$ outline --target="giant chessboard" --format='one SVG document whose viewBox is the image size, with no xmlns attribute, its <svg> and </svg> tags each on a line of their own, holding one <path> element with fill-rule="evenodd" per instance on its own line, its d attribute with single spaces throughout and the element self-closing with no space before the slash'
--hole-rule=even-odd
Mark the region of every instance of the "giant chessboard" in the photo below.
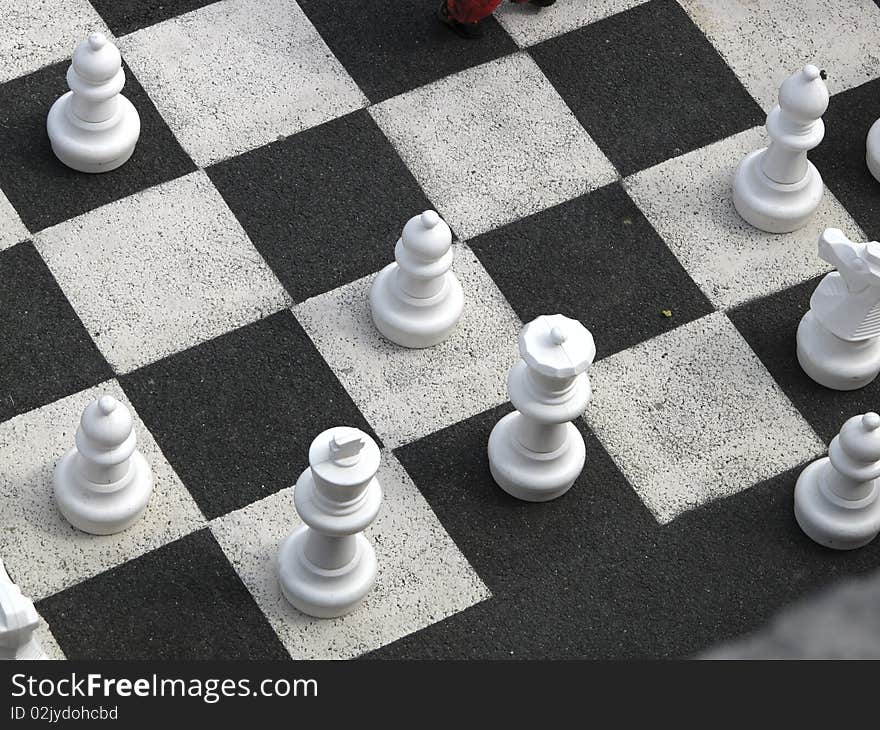
<svg viewBox="0 0 880 730">
<path fill-rule="evenodd" d="M 50 654 L 72 658 L 685 657 L 762 626 L 776 611 L 826 585 L 880 565 L 880 543 L 847 554 L 821 549 L 800 533 L 792 514 L 793 485 L 802 465 L 820 456 L 847 417 L 880 406 L 880 382 L 850 394 L 822 389 L 802 374 L 795 357 L 795 329 L 826 266 L 817 256 L 817 235 L 831 225 L 858 241 L 880 237 L 880 189 L 863 164 L 866 130 L 880 114 L 880 7 L 868 0 L 649 0 L 559 0 L 551 10 L 505 4 L 479 41 L 463 41 L 436 22 L 434 0 L 9 0 L 0 13 L 0 557 L 47 623 L 41 639 Z M 292 492 L 314 435 L 335 424 L 361 427 L 382 445 L 383 511 L 368 532 L 381 566 L 377 585 L 360 609 L 339 621 L 308 620 L 281 598 L 273 562 L 278 544 L 297 524 Z M 587 443 L 587 467 L 569 494 L 544 505 L 515 501 L 492 483 L 485 450 L 491 426 L 508 410 L 506 379 L 523 322 L 556 311 L 581 320 L 595 335 L 594 397 L 578 425 Z M 831 96 L 825 141 L 810 155 L 828 186 L 822 206 L 809 227 L 788 235 L 763 234 L 740 221 L 731 204 L 731 175 L 740 158 L 766 141 L 763 125 L 781 80 L 808 62 L 825 69 Z M 96 538 L 69 527 L 52 501 L 53 465 L 72 444 L 81 409 L 100 393 L 110 393 L 130 406 L 142 451 L 155 469 L 156 489 L 144 519 L 120 535 Z M 373 275 L 393 259 L 393 246 L 407 218 L 435 208 L 455 231 L 455 265 L 468 303 L 455 335 L 435 348 L 408 351 L 384 342 L 371 325 L 366 296 Z M 142 133 L 132 160 L 112 173 L 86 176 L 55 160 L 44 128 L 48 108 L 62 92 L 72 50 L 93 29 L 107 33 L 123 52 L 127 96 L 141 113 Z"/>
</svg>

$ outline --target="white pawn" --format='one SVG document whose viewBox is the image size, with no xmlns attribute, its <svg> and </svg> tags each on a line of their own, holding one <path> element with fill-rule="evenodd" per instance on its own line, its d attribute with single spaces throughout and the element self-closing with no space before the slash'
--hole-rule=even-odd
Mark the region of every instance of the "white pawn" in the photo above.
<svg viewBox="0 0 880 730">
<path fill-rule="evenodd" d="M 51 108 L 47 120 L 47 129 L 53 151 L 61 162 L 78 171 L 90 173 L 107 172 L 120 166 L 130 158 L 140 134 L 140 120 L 137 110 L 120 92 L 125 82 L 119 50 L 102 33 L 94 32 L 78 45 L 67 73 L 67 82 L 70 90 L 58 99 Z"/>
<path fill-rule="evenodd" d="M 23 595 L 20 589 L 13 583 L 0 560 L 0 660 L 41 660 L 47 658 L 33 633 L 40 624 L 40 619 L 31 600 Z"/>
<path fill-rule="evenodd" d="M 736 209 L 747 222 L 762 230 L 773 233 L 790 232 L 805 226 L 820 204 L 825 189 L 819 172 L 807 158 L 807 153 L 822 141 L 825 129 L 821 117 L 828 105 L 829 94 L 818 67 L 807 65 L 784 81 L 779 90 L 779 102 L 771 111 L 766 120 L 766 128 L 771 141 L 769 145 L 746 156 L 736 170 L 733 185 L 733 201 Z"/>
<path fill-rule="evenodd" d="M 801 320 L 797 332 L 797 356 L 803 370 L 817 383 L 836 390 L 851 390 L 863 387 L 875 379 L 880 371 L 880 243 L 873 241 L 864 244 L 852 242 L 838 229 L 828 228 L 819 237 L 819 256 L 838 269 L 822 279 L 811 297 L 810 308 Z"/>
<path fill-rule="evenodd" d="M 323 432 L 316 437 L 309 449 L 309 468 L 302 473 L 295 486 L 294 499 L 296 509 L 303 523 L 282 542 L 278 554 L 278 568 L 281 591 L 287 600 L 303 613 L 320 618 L 339 617 L 354 610 L 371 590 L 377 575 L 376 553 L 362 532 L 377 516 L 382 501 L 382 490 L 375 476 L 380 462 L 379 448 L 369 436 L 356 428 L 336 427 Z"/>
<path fill-rule="evenodd" d="M 876 180 L 880 181 L 880 118 L 871 127 L 867 136 L 866 145 L 866 162 L 870 172 Z"/>
<path fill-rule="evenodd" d="M 586 372 L 596 353 L 592 334 L 578 321 L 557 314 L 540 316 L 522 328 L 519 341 L 521 360 L 514 365 L 508 374 L 508 391 L 511 402 L 517 410 L 505 416 L 493 428 L 487 445 L 491 475 L 502 489 L 518 499 L 535 502 L 551 500 L 565 493 L 572 485 L 585 464 L 585 445 L 581 434 L 571 421 L 583 412 L 591 398 L 591 388 Z"/>
<path fill-rule="evenodd" d="M 460 282 L 450 269 L 453 261 L 452 236 L 449 227 L 436 212 L 430 210 L 409 219 L 395 248 L 395 262 L 388 265 L 377 275 L 371 287 L 369 297 L 373 320 L 380 333 L 396 344 L 410 348 L 423 348 L 437 344 L 450 335 L 458 322 L 463 309 L 463 295 Z"/>
<path fill-rule="evenodd" d="M 880 496 L 876 480 L 880 475 L 880 415 L 871 412 L 847 420 L 840 432 L 831 442 L 828 455 L 808 465 L 797 479 L 794 497 L 795 518 L 802 529 L 812 540 L 827 547 L 842 550 L 854 549 L 866 545 L 880 533 Z"/>
<path fill-rule="evenodd" d="M 83 412 L 75 438 L 75 446 L 64 455 L 55 469 L 54 478 L 55 499 L 62 514 L 73 526 L 85 532 L 97 535 L 106 535 L 120 532 L 134 523 L 144 512 L 153 489 L 153 474 L 148 462 L 136 448 L 136 436 L 131 415 L 126 406 L 109 395 L 104 395 L 90 403 Z"/>
</svg>

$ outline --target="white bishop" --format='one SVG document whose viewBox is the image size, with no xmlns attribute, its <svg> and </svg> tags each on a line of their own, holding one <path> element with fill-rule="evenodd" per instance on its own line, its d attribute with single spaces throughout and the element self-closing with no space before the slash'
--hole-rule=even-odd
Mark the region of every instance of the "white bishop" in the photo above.
<svg viewBox="0 0 880 730">
<path fill-rule="evenodd" d="M 858 548 L 872 541 L 880 532 L 880 497 L 877 480 L 880 475 L 880 415 L 871 412 L 847 420 L 840 432 L 831 442 L 828 455 L 807 466 L 797 480 L 794 497 L 794 511 L 798 524 L 811 539 L 827 547 L 842 550 Z"/>
<path fill-rule="evenodd" d="M 56 467 L 54 475 L 54 490 L 56 502 L 62 514 L 74 527 L 91 534 L 104 535 L 120 532 L 135 522 L 145 510 L 153 488 L 152 470 L 146 460 L 136 448 L 136 436 L 131 415 L 125 405 L 109 395 L 104 395 L 89 404 L 83 412 L 75 438 L 75 446 L 63 456 Z"/>
<path fill-rule="evenodd" d="M 93 32 L 76 49 L 66 78 L 70 90 L 58 99 L 51 108 L 47 120 L 47 129 L 54 154 L 66 165 L 81 172 L 96 173 L 110 171 L 124 164 L 131 156 L 140 134 L 140 120 L 137 110 L 120 92 L 124 85 L 125 75 L 121 67 L 121 56 L 116 46 L 101 33 Z"/>
<path fill-rule="evenodd" d="M 430 210 L 409 219 L 395 248 L 395 262 L 388 265 L 377 275 L 371 287 L 369 297 L 373 320 L 380 333 L 396 344 L 410 348 L 423 348 L 437 344 L 450 335 L 458 322 L 463 309 L 463 295 L 460 283 L 451 269 L 453 259 L 451 230 L 435 211 Z"/>
</svg>

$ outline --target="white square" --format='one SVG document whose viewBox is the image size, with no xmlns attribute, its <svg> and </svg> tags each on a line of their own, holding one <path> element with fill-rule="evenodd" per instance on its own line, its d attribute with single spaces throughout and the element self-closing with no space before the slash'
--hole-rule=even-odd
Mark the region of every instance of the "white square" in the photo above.
<svg viewBox="0 0 880 730">
<path fill-rule="evenodd" d="M 368 101 L 321 38 L 314 27 L 294 0 L 224 0 L 132 33 L 119 41 L 123 55 L 179 140 L 199 166 L 204 166 L 316 125 L 365 106 Z"/>
<path fill-rule="evenodd" d="M 0 453 L 3 457 L 0 467 L 0 532 L 3 536 L 3 558 L 10 573 L 25 595 L 36 601 L 121 564 L 204 526 L 205 518 L 165 458 L 115 379 L 0 423 Z M 94 536 L 75 529 L 62 517 L 54 501 L 52 477 L 56 463 L 74 444 L 75 433 L 83 410 L 94 399 L 105 393 L 112 395 L 127 406 L 132 413 L 139 449 L 152 467 L 155 480 L 154 490 L 144 516 L 124 532 L 108 536 Z"/>
<path fill-rule="evenodd" d="M 0 189 L 0 251 L 10 247 L 28 238 L 29 234 L 27 230 L 16 212 L 4 193 Z"/>
<path fill-rule="evenodd" d="M 0 5 L 0 83 L 36 71 L 45 66 L 72 56 L 77 44 L 86 38 L 90 32 L 101 31 L 112 38 L 104 22 L 87 0 L 8 0 Z"/>
<path fill-rule="evenodd" d="M 461 238 L 468 238 L 573 198 L 616 179 L 615 170 L 532 59 L 526 53 L 517 53 L 454 75 L 373 106 L 370 111 L 442 215 Z"/>
<path fill-rule="evenodd" d="M 823 453 L 826 447 L 784 394 L 724 313 L 714 313 L 599 361 L 589 372 L 595 395 L 585 415 L 594 432 L 659 523 L 667 523 L 681 513 L 738 492 Z"/>
<path fill-rule="evenodd" d="M 465 303 L 462 317 L 452 335 L 442 343 L 428 349 L 406 349 L 385 340 L 376 330 L 371 317 L 368 294 L 373 277 L 367 277 L 306 301 L 294 308 L 295 315 L 354 401 L 386 446 L 393 447 L 412 441 L 506 401 L 506 374 L 517 358 L 517 343 L 521 323 L 488 274 L 470 250 L 460 244 L 455 246 L 454 270 L 462 285 Z"/>
<path fill-rule="evenodd" d="M 207 340 L 284 308 L 290 302 L 285 292 L 205 173 L 199 171 L 109 204 L 41 232 L 34 241 L 59 284 L 103 354 L 118 372 L 125 372 Z"/>
<path fill-rule="evenodd" d="M 681 4 L 732 68 L 745 87 L 765 110 L 769 111 L 776 103 L 779 85 L 789 76 L 808 63 L 828 70 L 827 86 L 832 94 L 857 86 L 880 75 L 880 57 L 877 40 L 880 35 L 880 13 L 872 0 L 838 0 L 832 3 L 797 0 L 751 0 L 747 2 L 732 2 L 728 0 L 681 0 Z"/>
<path fill-rule="evenodd" d="M 588 25 L 592 23 L 641 4 L 647 0 L 560 0 L 550 7 L 539 9 L 532 5 L 503 2 L 495 12 L 495 16 L 520 47 L 526 47 Z"/>
<path fill-rule="evenodd" d="M 384 451 L 377 477 L 383 489 L 383 504 L 377 520 L 364 532 L 376 551 L 378 566 L 377 583 L 357 610 L 337 620 L 313 619 L 294 609 L 280 593 L 276 563 L 278 545 L 300 522 L 294 507 L 292 487 L 212 521 L 212 532 L 293 658 L 298 659 L 337 659 L 353 657 L 389 643 L 489 598 L 490 592 L 451 539 L 401 465 L 389 451 Z"/>
<path fill-rule="evenodd" d="M 827 189 L 819 209 L 806 227 L 788 234 L 767 234 L 745 222 L 735 210 L 732 199 L 732 182 L 735 168 L 748 153 L 768 144 L 763 128 L 758 127 L 662 163 L 625 179 L 627 191 L 688 272 L 717 308 L 724 308 L 787 288 L 825 272 L 830 268 L 817 255 L 817 238 L 826 227 L 840 227 L 856 241 L 864 237 L 857 225 L 836 198 Z"/>
</svg>

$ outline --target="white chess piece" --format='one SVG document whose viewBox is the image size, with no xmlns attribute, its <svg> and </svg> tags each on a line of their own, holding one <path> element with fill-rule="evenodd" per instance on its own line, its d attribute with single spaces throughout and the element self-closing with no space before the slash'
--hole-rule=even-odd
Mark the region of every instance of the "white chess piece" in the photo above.
<svg viewBox="0 0 880 730">
<path fill-rule="evenodd" d="M 23 595 L 20 589 L 13 583 L 0 560 L 0 660 L 39 660 L 47 658 L 33 633 L 40 624 L 40 619 L 31 600 Z"/>
<path fill-rule="evenodd" d="M 829 94 L 818 67 L 807 65 L 784 81 L 779 90 L 779 102 L 767 117 L 766 128 L 771 141 L 769 145 L 751 153 L 744 158 L 735 172 L 733 186 L 733 201 L 736 209 L 745 221 L 762 230 L 773 233 L 791 232 L 805 226 L 820 204 L 825 189 L 819 172 L 807 158 L 808 151 L 816 147 L 824 137 L 824 124 L 821 118 L 828 106 Z"/>
<path fill-rule="evenodd" d="M 430 210 L 409 219 L 395 248 L 395 262 L 388 265 L 377 275 L 371 287 L 369 297 L 373 320 L 380 333 L 396 344 L 410 348 L 423 348 L 437 344 L 450 335 L 458 322 L 463 309 L 463 295 L 461 286 L 455 274 L 450 270 L 453 259 L 451 230 L 435 211 Z"/>
<path fill-rule="evenodd" d="M 880 181 L 880 119 L 874 122 L 869 130 L 866 141 L 866 162 L 870 172 L 876 180 Z"/>
<path fill-rule="evenodd" d="M 519 341 L 521 358 L 508 373 L 508 391 L 511 402 L 517 410 L 507 415 L 497 423 L 490 434 L 488 452 L 491 473 L 499 486 L 514 497 L 529 501 L 547 501 L 563 495 L 574 483 L 585 463 L 585 445 L 581 434 L 571 421 L 583 413 L 591 397 L 591 388 L 586 372 L 596 353 L 592 334 L 578 321 L 557 314 L 540 316 L 523 327 Z"/>
<path fill-rule="evenodd" d="M 281 543 L 277 559 L 281 591 L 288 601 L 303 613 L 320 618 L 339 617 L 354 610 L 371 590 L 377 575 L 376 553 L 362 532 L 377 516 L 382 501 L 382 490 L 375 476 L 380 462 L 380 449 L 368 435 L 355 428 L 337 427 L 320 433 L 311 444 L 308 456 L 310 467 L 304 471 L 296 483 L 294 497 L 296 509 L 303 523 Z"/>
<path fill-rule="evenodd" d="M 866 545 L 880 533 L 880 494 L 876 480 L 880 475 L 880 416 L 872 412 L 848 419 L 837 436 L 830 442 L 829 455 L 810 464 L 803 470 L 796 483 L 794 498 L 794 511 L 798 524 L 811 539 L 827 547 L 842 550 L 854 549 Z"/>
<path fill-rule="evenodd" d="M 135 522 L 145 510 L 153 488 L 153 474 L 148 462 L 136 448 L 136 436 L 131 415 L 126 406 L 109 395 L 104 395 L 90 403 L 83 412 L 75 438 L 75 446 L 63 456 L 56 467 L 54 475 L 54 489 L 56 502 L 63 516 L 76 528 L 95 535 L 107 535 L 122 531 Z"/>
<path fill-rule="evenodd" d="M 53 151 L 61 162 L 78 171 L 90 173 L 106 172 L 121 166 L 130 158 L 140 134 L 140 120 L 137 110 L 120 92 L 125 82 L 119 50 L 102 33 L 93 32 L 76 49 L 66 78 L 70 90 L 58 99 L 51 108 L 47 120 L 47 129 Z"/>
<path fill-rule="evenodd" d="M 797 356 L 803 370 L 817 383 L 836 390 L 850 390 L 860 388 L 874 380 L 880 371 L 880 243 L 873 241 L 864 244 L 852 242 L 838 229 L 828 228 L 819 237 L 819 256 L 838 269 L 822 279 L 811 297 L 810 308 L 800 322 L 797 332 Z"/>
</svg>

